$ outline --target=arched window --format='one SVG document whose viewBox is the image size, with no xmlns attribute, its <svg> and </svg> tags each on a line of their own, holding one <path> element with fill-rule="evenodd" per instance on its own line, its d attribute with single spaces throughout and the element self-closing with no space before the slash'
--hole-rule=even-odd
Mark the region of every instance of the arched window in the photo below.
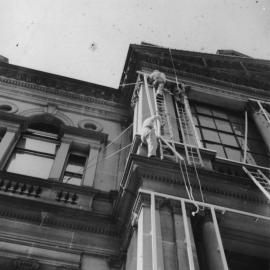
<svg viewBox="0 0 270 270">
<path fill-rule="evenodd" d="M 59 127 L 55 123 L 41 122 L 33 121 L 28 127 L 28 128 L 22 135 L 16 146 L 8 163 L 6 169 L 6 171 L 21 174 L 36 177 L 44 179 L 48 179 L 50 172 L 53 165 L 56 154 L 60 144 Z"/>
</svg>

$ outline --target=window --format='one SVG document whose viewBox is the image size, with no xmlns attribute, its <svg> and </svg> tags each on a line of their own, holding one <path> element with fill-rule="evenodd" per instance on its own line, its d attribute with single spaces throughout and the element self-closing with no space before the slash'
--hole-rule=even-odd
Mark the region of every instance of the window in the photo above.
<svg viewBox="0 0 270 270">
<path fill-rule="evenodd" d="M 86 156 L 71 152 L 69 155 L 66 167 L 64 172 L 63 181 L 65 183 L 76 185 L 81 185 L 85 169 L 86 160 Z"/>
<path fill-rule="evenodd" d="M 51 132 L 48 126 L 48 132 L 43 131 L 34 129 L 28 129 L 22 136 L 16 146 L 15 150 L 12 155 L 7 165 L 6 170 L 10 172 L 46 179 L 48 178 L 54 161 L 59 144 L 58 135 Z"/>
<path fill-rule="evenodd" d="M 217 151 L 217 156 L 241 162 L 243 161 L 244 151 L 245 122 L 244 113 L 229 111 L 209 105 L 195 104 L 192 107 L 192 111 L 195 125 L 202 143 L 204 147 Z M 269 167 L 269 156 L 261 136 L 258 131 L 254 123 L 249 118 L 248 125 L 247 157 L 247 162 L 251 164 L 255 164 L 266 167 Z"/>
</svg>

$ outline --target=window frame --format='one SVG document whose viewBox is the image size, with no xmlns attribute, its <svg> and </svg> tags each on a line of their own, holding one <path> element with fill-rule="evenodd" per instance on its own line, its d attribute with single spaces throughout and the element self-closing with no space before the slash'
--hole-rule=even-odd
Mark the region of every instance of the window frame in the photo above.
<svg viewBox="0 0 270 270">
<path fill-rule="evenodd" d="M 22 133 L 17 142 L 10 156 L 9 157 L 7 162 L 5 166 L 5 171 L 10 172 L 19 173 L 8 169 L 11 165 L 14 157 L 16 160 L 16 154 L 25 154 L 34 157 L 40 157 L 52 160 L 52 164 L 50 167 L 50 171 L 48 171 L 48 175 L 49 176 L 45 177 L 38 176 L 34 174 L 26 174 L 20 173 L 23 175 L 38 178 L 45 180 L 49 180 L 50 172 L 52 168 L 55 161 L 56 155 L 61 143 L 60 139 L 58 134 L 55 134 L 47 132 L 36 130 L 31 129 L 27 129 L 26 131 Z M 28 138 L 28 139 L 32 139 L 38 141 L 43 141 L 49 143 L 51 143 L 55 145 L 55 152 L 54 154 L 27 148 L 20 145 L 21 141 Z"/>
<path fill-rule="evenodd" d="M 60 182 L 67 184 L 79 186 L 81 186 L 84 184 L 84 180 L 87 167 L 88 157 L 89 155 L 85 154 L 87 153 L 82 153 L 82 152 L 71 148 L 66 158 L 66 161 L 64 165 L 61 177 Z M 82 173 L 78 172 L 75 172 L 67 171 L 67 168 L 69 164 L 70 158 L 72 155 L 77 156 L 84 158 L 85 158 L 84 165 L 80 167 L 84 168 L 82 169 Z M 64 181 L 64 179 L 66 175 L 69 179 L 68 180 L 72 179 L 72 177 L 80 179 L 80 184 L 75 184 L 69 183 Z"/>
<path fill-rule="evenodd" d="M 242 162 L 244 154 L 244 135 L 240 129 L 242 125 L 244 131 L 244 116 L 242 118 L 233 114 L 241 112 L 236 112 L 222 108 L 212 105 L 200 103 L 192 103 L 192 115 L 195 120 L 194 124 L 200 138 L 202 144 L 205 148 L 217 151 L 217 156 L 223 158 L 236 161 L 238 162 Z M 267 151 L 263 154 L 259 152 L 249 149 L 249 143 L 247 152 L 248 158 L 248 163 L 265 167 L 265 165 L 256 161 L 268 158 L 268 164 L 270 160 L 270 156 Z M 249 118 L 249 124 L 248 141 L 255 141 L 253 143 L 264 144 L 264 142 L 259 131 L 255 134 L 250 135 L 250 131 L 257 129 L 251 118 Z M 218 141 L 207 138 L 205 136 L 206 131 L 215 133 L 218 138 Z M 222 121 L 227 122 L 230 131 L 226 130 L 220 126 L 217 125 L 218 121 Z M 207 147 L 207 143 L 209 145 L 215 145 L 221 147 L 223 150 L 224 155 L 219 155 L 221 152 L 214 148 Z M 232 158 L 232 155 L 230 155 L 229 148 L 233 151 L 238 151 L 240 155 L 240 158 Z M 201 120 L 201 115 L 205 122 L 208 116 L 210 122 L 216 127 L 212 127 L 203 124 Z M 235 143 L 228 143 L 231 141 L 229 139 L 226 143 L 226 136 L 233 136 Z M 239 132 L 237 133 L 236 125 L 239 125 Z M 221 114 L 218 114 L 220 110 Z M 203 109 L 200 111 L 201 107 Z M 225 115 L 222 117 L 221 115 Z"/>
</svg>

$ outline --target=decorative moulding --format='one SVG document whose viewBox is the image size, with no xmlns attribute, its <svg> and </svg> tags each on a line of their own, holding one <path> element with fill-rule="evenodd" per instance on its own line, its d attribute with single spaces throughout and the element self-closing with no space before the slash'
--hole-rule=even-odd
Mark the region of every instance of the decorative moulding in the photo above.
<svg viewBox="0 0 270 270">
<path fill-rule="evenodd" d="M 18 111 L 18 107 L 14 104 L 8 101 L 2 100 L 0 100 L 0 110 L 1 112 L 12 113 L 16 113 Z"/>
<path fill-rule="evenodd" d="M 95 121 L 91 119 L 83 119 L 85 120 L 81 120 L 78 124 L 79 127 L 85 129 L 91 130 L 99 132 L 101 132 L 103 129 L 102 125 Z"/>
</svg>

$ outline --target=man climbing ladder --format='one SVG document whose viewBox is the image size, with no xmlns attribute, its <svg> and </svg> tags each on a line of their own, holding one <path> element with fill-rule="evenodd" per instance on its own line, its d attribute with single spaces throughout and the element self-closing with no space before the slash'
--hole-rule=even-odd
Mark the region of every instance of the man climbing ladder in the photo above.
<svg viewBox="0 0 270 270">
<path fill-rule="evenodd" d="M 155 157 L 158 145 L 157 138 L 157 132 L 155 129 L 155 122 L 157 121 L 161 121 L 161 117 L 158 115 L 154 115 L 144 120 L 142 127 L 142 132 L 141 137 L 142 143 L 146 144 L 148 149 L 148 157 Z"/>
</svg>

